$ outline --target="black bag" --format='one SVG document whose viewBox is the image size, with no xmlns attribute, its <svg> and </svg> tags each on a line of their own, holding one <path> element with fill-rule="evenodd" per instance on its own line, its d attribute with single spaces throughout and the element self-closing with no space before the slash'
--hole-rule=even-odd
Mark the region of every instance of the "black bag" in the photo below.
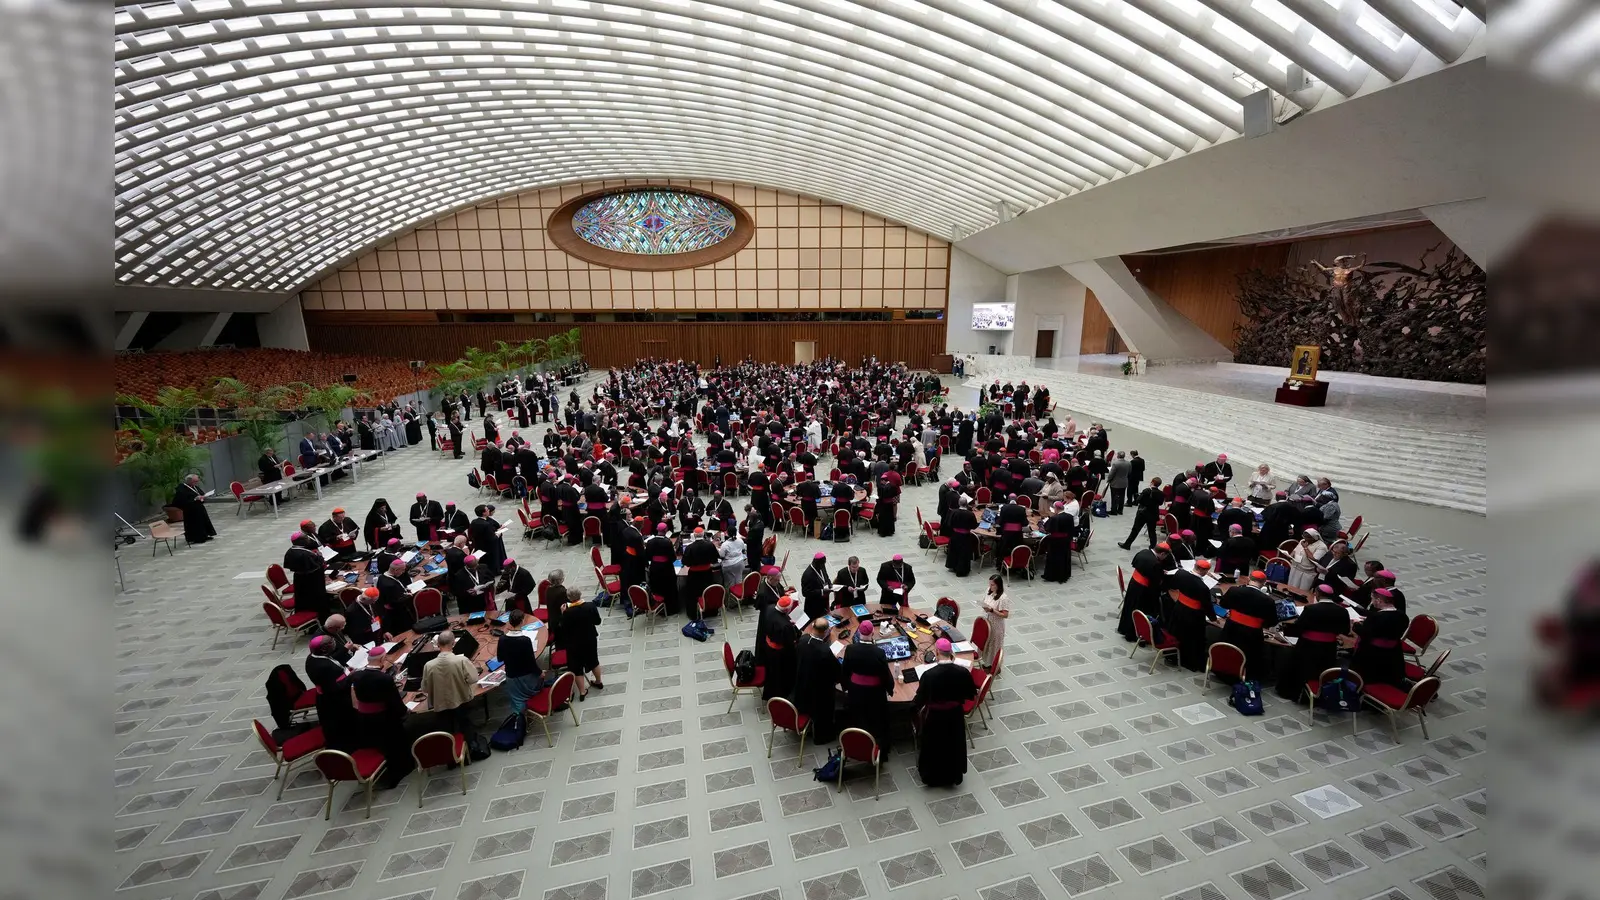
<svg viewBox="0 0 1600 900">
<path fill-rule="evenodd" d="M 923 531 L 918 538 L 918 548 L 925 550 L 929 548 L 930 542 L 927 533 Z"/>
<path fill-rule="evenodd" d="M 491 755 L 491 745 L 481 734 L 473 733 L 467 739 L 468 759 L 473 762 L 485 760 Z"/>
<path fill-rule="evenodd" d="M 448 628 L 448 618 L 443 615 L 434 615 L 417 620 L 413 625 L 412 631 L 418 635 L 441 632 Z"/>
<path fill-rule="evenodd" d="M 754 680 L 756 673 L 756 662 L 753 652 L 749 650 L 740 650 L 735 659 L 734 666 L 736 679 L 740 682 L 749 682 Z"/>
<path fill-rule="evenodd" d="M 935 615 L 952 627 L 956 626 L 959 616 L 959 612 L 957 608 L 950 604 L 940 604 L 936 606 Z"/>
<path fill-rule="evenodd" d="M 481 484 L 478 477 L 476 470 L 472 470 L 467 473 L 467 482 L 469 486 L 475 489 L 481 488 Z"/>
<path fill-rule="evenodd" d="M 489 739 L 489 747 L 503 752 L 520 748 L 524 741 L 526 733 L 526 723 L 523 713 L 517 712 L 508 717 Z"/>
</svg>

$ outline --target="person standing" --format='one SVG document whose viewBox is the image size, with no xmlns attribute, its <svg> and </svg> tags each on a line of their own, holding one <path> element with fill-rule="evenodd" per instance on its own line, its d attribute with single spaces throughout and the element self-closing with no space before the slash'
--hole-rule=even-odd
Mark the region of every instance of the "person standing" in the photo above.
<svg viewBox="0 0 1600 900">
<path fill-rule="evenodd" d="M 1261 683 L 1267 673 L 1263 630 L 1277 624 L 1276 604 L 1265 590 L 1265 572 L 1258 570 L 1250 573 L 1250 583 L 1237 585 L 1226 590 L 1217 603 L 1227 611 L 1219 638 L 1238 647 L 1245 653 L 1247 675 Z"/>
<path fill-rule="evenodd" d="M 846 693 L 846 720 L 849 726 L 868 731 L 878 744 L 881 757 L 885 758 L 889 755 L 891 732 L 891 718 L 888 700 L 895 688 L 893 676 L 883 650 L 871 641 L 875 628 L 870 620 L 862 620 L 857 629 L 857 638 L 846 645 L 840 667 L 840 674 Z"/>
<path fill-rule="evenodd" d="M 1367 685 L 1384 684 L 1404 689 L 1406 680 L 1402 642 L 1410 621 L 1404 610 L 1404 601 L 1388 588 L 1379 588 L 1373 591 L 1368 614 L 1363 621 L 1352 626 L 1357 641 L 1349 661 L 1350 669 L 1360 674 Z"/>
<path fill-rule="evenodd" d="M 283 568 L 292 574 L 294 593 L 294 607 L 297 612 L 315 612 L 319 621 L 326 619 L 332 608 L 333 599 L 327 592 L 324 560 L 315 549 L 316 542 L 297 531 L 290 535 L 291 547 L 286 551 L 283 562 Z"/>
<path fill-rule="evenodd" d="M 837 592 L 837 602 L 842 605 L 851 606 L 865 603 L 866 588 L 869 582 L 869 577 L 865 570 L 860 567 L 858 557 L 852 556 L 847 559 L 847 566 L 836 573 L 834 583 L 842 588 Z"/>
<path fill-rule="evenodd" d="M 1254 505 L 1264 507 L 1272 501 L 1276 490 L 1276 478 L 1271 475 L 1270 468 L 1266 463 L 1261 463 L 1251 477 L 1249 483 L 1249 499 Z"/>
<path fill-rule="evenodd" d="M 779 697 L 788 697 L 792 690 L 796 668 L 796 644 L 798 633 L 791 619 L 793 600 L 790 595 L 783 595 L 778 601 L 759 610 L 760 622 L 759 635 L 754 649 L 757 665 L 765 668 L 765 679 L 762 695 L 763 700 Z"/>
<path fill-rule="evenodd" d="M 828 597 L 830 583 L 826 566 L 826 556 L 819 551 L 814 556 L 810 564 L 802 574 L 801 581 L 801 592 L 807 618 L 814 620 L 824 616 L 829 608 Z"/>
<path fill-rule="evenodd" d="M 184 533 L 187 542 L 192 545 L 202 544 L 214 538 L 217 534 L 205 506 L 206 494 L 200 487 L 200 476 L 196 474 L 188 474 L 179 484 L 169 505 L 177 508 L 182 512 Z"/>
<path fill-rule="evenodd" d="M 876 579 L 881 591 L 880 606 L 903 606 L 908 604 L 911 591 L 916 582 L 915 576 L 912 566 L 906 563 L 901 554 L 894 554 L 891 560 L 881 564 Z"/>
<path fill-rule="evenodd" d="M 1337 665 L 1337 643 L 1340 636 L 1350 633 L 1350 619 L 1346 608 L 1330 598 L 1311 602 L 1302 609 L 1300 616 L 1282 625 L 1279 629 L 1283 635 L 1297 638 L 1297 642 L 1291 647 L 1287 662 L 1280 664 L 1276 689 L 1280 696 L 1290 700 L 1301 700 L 1307 682 L 1315 679 L 1326 669 Z"/>
<path fill-rule="evenodd" d="M 1065 505 L 1058 500 L 1054 505 L 1054 513 L 1042 523 L 1043 539 L 1040 547 L 1044 556 L 1043 581 L 1064 583 L 1072 578 L 1072 547 L 1077 524 L 1075 518 L 1065 511 Z"/>
<path fill-rule="evenodd" d="M 442 719 L 450 724 L 450 732 L 460 734 L 470 733 L 471 729 L 466 707 L 474 697 L 475 684 L 479 676 L 477 665 L 470 659 L 455 653 L 456 635 L 448 630 L 439 633 L 435 639 L 440 654 L 423 665 L 421 692 L 425 697 L 430 711 L 443 714 Z"/>
<path fill-rule="evenodd" d="M 1135 520 L 1126 541 L 1119 544 L 1122 549 L 1129 550 L 1134 539 L 1142 528 L 1146 530 L 1150 547 L 1156 546 L 1156 522 L 1160 515 L 1160 507 L 1163 500 L 1160 477 L 1151 478 L 1151 485 L 1141 490 L 1137 498 Z"/>
<path fill-rule="evenodd" d="M 452 445 L 453 458 L 458 460 L 465 457 L 463 446 L 464 429 L 459 415 L 448 419 L 447 425 Z"/>
<path fill-rule="evenodd" d="M 1170 603 L 1164 608 L 1163 622 L 1165 630 L 1177 640 L 1179 661 L 1187 670 L 1198 672 L 1204 670 L 1206 661 L 1206 628 L 1211 614 L 1211 592 L 1202 577 L 1210 571 L 1209 560 L 1196 560 L 1194 572 L 1181 569 L 1168 575 L 1165 584 Z"/>
<path fill-rule="evenodd" d="M 1306 528 L 1291 554 L 1289 562 L 1290 566 L 1289 585 L 1293 588 L 1307 592 L 1314 590 L 1318 575 L 1318 562 L 1328 551 L 1327 545 L 1321 541 L 1319 532 L 1314 528 Z"/>
<path fill-rule="evenodd" d="M 1165 541 L 1153 547 L 1139 551 L 1132 559 L 1132 575 L 1126 587 L 1119 617 L 1118 631 L 1126 641 L 1138 641 L 1132 617 L 1134 610 L 1140 611 L 1152 619 L 1158 618 L 1161 605 L 1161 593 L 1167 567 L 1175 564 L 1170 553 L 1170 545 Z"/>
<path fill-rule="evenodd" d="M 576 588 L 567 588 L 567 602 L 561 609 L 561 646 L 567 651 L 568 671 L 574 675 L 579 691 L 578 698 L 581 703 L 586 697 L 589 689 L 603 690 L 602 672 L 598 656 L 598 629 L 601 623 L 599 611 L 593 604 L 583 599 L 581 593 Z M 557 588 L 547 589 L 553 593 Z"/>
<path fill-rule="evenodd" d="M 1122 515 L 1125 497 L 1130 494 L 1130 479 L 1132 466 L 1126 457 L 1126 451 L 1117 451 L 1108 471 L 1108 483 L 1110 504 L 1109 515 Z"/>
<path fill-rule="evenodd" d="M 830 648 L 830 626 L 827 618 L 817 617 L 812 621 L 806 634 L 800 637 L 796 649 L 796 667 L 795 680 L 789 696 L 797 711 L 811 719 L 813 741 L 818 744 L 830 743 L 836 736 L 835 713 L 841 664 Z"/>
<path fill-rule="evenodd" d="M 920 779 L 926 787 L 952 787 L 962 784 L 967 767 L 967 747 L 964 704 L 976 697 L 976 689 L 970 671 L 953 662 L 951 641 L 942 637 L 935 641 L 936 663 L 920 676 L 913 704 L 915 717 L 919 717 L 917 770 Z"/>
<path fill-rule="evenodd" d="M 706 536 L 703 528 L 695 528 L 692 540 L 683 549 L 682 558 L 685 575 L 681 601 L 688 619 L 692 622 L 700 617 L 700 600 L 705 589 L 717 581 L 716 574 L 713 570 L 720 558 L 717 549 Z"/>
<path fill-rule="evenodd" d="M 409 512 L 409 519 L 415 527 L 418 541 L 438 542 L 438 530 L 442 527 L 445 517 L 444 510 L 437 500 L 430 501 L 424 492 L 418 492 L 415 497 L 415 501 Z"/>
<path fill-rule="evenodd" d="M 949 542 L 946 547 L 946 568 L 959 577 L 965 577 L 970 574 L 976 541 L 974 531 L 978 526 L 978 522 L 964 494 L 955 498 L 955 508 L 949 517 Z"/>
<path fill-rule="evenodd" d="M 542 691 L 542 674 L 536 656 L 534 635 L 520 631 L 526 623 L 526 614 L 520 608 L 509 611 L 505 636 L 497 638 L 496 657 L 505 665 L 505 679 L 502 685 L 513 712 L 520 713 L 525 707 L 526 701 Z"/>
<path fill-rule="evenodd" d="M 997 573 L 989 576 L 987 593 L 981 604 L 982 616 L 989 625 L 989 635 L 982 651 L 981 667 L 987 669 L 993 667 L 1003 648 L 1007 621 L 1011 612 L 1010 598 L 1006 591 L 1003 577 Z"/>
</svg>

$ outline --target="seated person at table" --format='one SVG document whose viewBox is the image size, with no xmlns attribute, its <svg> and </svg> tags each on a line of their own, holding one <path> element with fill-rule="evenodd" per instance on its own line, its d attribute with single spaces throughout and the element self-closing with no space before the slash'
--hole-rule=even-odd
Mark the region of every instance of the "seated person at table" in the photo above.
<svg viewBox="0 0 1600 900">
<path fill-rule="evenodd" d="M 905 562 L 901 554 L 894 554 L 891 560 L 881 564 L 876 580 L 881 590 L 880 601 L 881 606 L 902 606 L 909 604 L 909 596 L 916 582 L 915 574 L 911 565 Z"/>
<path fill-rule="evenodd" d="M 415 620 L 414 606 L 410 595 L 407 590 L 406 563 L 396 558 L 391 563 L 388 570 L 377 577 L 374 584 L 379 591 L 376 609 L 386 631 L 391 634 L 398 634 L 411 630 Z"/>
<path fill-rule="evenodd" d="M 399 538 L 390 538 L 382 549 L 375 555 L 374 560 L 377 564 L 376 570 L 379 574 L 388 572 L 392 563 L 402 557 L 404 549 Z"/>
<path fill-rule="evenodd" d="M 1378 588 L 1373 592 L 1367 617 L 1362 621 L 1351 626 L 1357 640 L 1349 661 L 1349 668 L 1360 674 L 1366 684 L 1385 684 L 1404 689 L 1406 684 L 1402 641 L 1409 625 L 1409 617 L 1404 610 L 1403 601 L 1395 597 L 1389 588 Z"/>
<path fill-rule="evenodd" d="M 449 730 L 455 733 L 466 733 L 471 730 L 466 707 L 474 697 L 475 684 L 479 677 L 478 666 L 470 659 L 453 652 L 456 641 L 455 633 L 445 630 L 434 638 L 440 654 L 424 664 L 420 692 L 426 700 L 428 710 L 444 714 L 441 718 L 450 725 Z"/>
<path fill-rule="evenodd" d="M 967 767 L 967 742 L 965 730 L 964 703 L 976 698 L 976 688 L 971 672 L 953 661 L 951 641 L 941 637 L 935 641 L 936 663 L 921 674 L 913 703 L 915 716 L 919 716 L 917 769 L 920 780 L 926 787 L 951 787 L 962 783 Z"/>
<path fill-rule="evenodd" d="M 465 512 L 457 508 L 454 502 L 445 504 L 445 514 L 441 530 L 453 532 L 457 535 L 465 535 L 469 527 L 470 522 Z"/>
<path fill-rule="evenodd" d="M 799 634 L 791 619 L 794 603 L 792 596 L 784 595 L 773 604 L 760 608 L 754 651 L 757 665 L 765 668 L 765 680 L 762 693 L 763 700 L 779 697 L 787 698 L 791 692 L 796 672 L 796 642 Z"/>
<path fill-rule="evenodd" d="M 386 546 L 390 539 L 398 539 L 402 531 L 395 515 L 384 498 L 378 498 L 374 502 L 365 519 L 362 531 L 369 547 L 375 549 Z"/>
<path fill-rule="evenodd" d="M 353 602 L 345 608 L 346 631 L 351 641 L 359 645 L 387 639 L 387 635 L 381 625 L 376 606 L 379 593 L 378 588 L 369 586 L 361 591 Z"/>
<path fill-rule="evenodd" d="M 1266 591 L 1266 576 L 1262 570 L 1251 571 L 1249 583 L 1233 586 L 1224 592 L 1218 604 L 1228 611 L 1217 638 L 1240 648 L 1245 655 L 1247 676 L 1260 682 L 1267 674 L 1264 644 L 1264 630 L 1278 623 L 1274 599 Z"/>
<path fill-rule="evenodd" d="M 1387 569 L 1380 560 L 1368 560 L 1363 566 L 1365 580 L 1352 591 L 1340 591 L 1341 594 L 1363 609 L 1370 605 L 1372 593 L 1379 588 L 1389 588 L 1394 595 L 1403 599 L 1403 595 L 1396 586 L 1397 574 Z"/>
<path fill-rule="evenodd" d="M 1248 538 L 1252 536 L 1255 524 L 1255 514 L 1253 510 L 1245 505 L 1244 497 L 1235 497 L 1228 506 L 1219 513 L 1217 523 L 1219 531 L 1223 534 L 1231 534 L 1232 526 L 1239 525 L 1242 534 Z"/>
<path fill-rule="evenodd" d="M 352 685 L 354 715 L 352 729 L 357 747 L 369 747 L 383 752 L 386 762 L 385 773 L 378 783 L 381 789 L 392 789 L 416 766 L 410 752 L 410 740 L 406 730 L 407 711 L 402 697 L 393 679 L 389 674 L 373 669 L 352 673 L 345 681 Z"/>
<path fill-rule="evenodd" d="M 870 579 L 868 574 L 860 566 L 858 557 L 852 556 L 847 559 L 847 566 L 837 572 L 833 583 L 842 587 L 836 594 L 835 605 L 850 606 L 865 603 L 866 589 Z"/>
<path fill-rule="evenodd" d="M 337 507 L 332 510 L 331 517 L 318 528 L 318 537 L 322 544 L 342 554 L 348 554 L 355 549 L 355 537 L 361 529 L 356 522 L 347 517 L 342 507 Z"/>
<path fill-rule="evenodd" d="M 358 645 L 351 641 L 346 633 L 346 618 L 341 614 L 335 613 L 326 617 L 320 627 L 320 636 L 328 636 L 333 641 L 328 650 L 328 655 L 342 666 L 347 664 L 354 652 L 358 649 Z"/>
<path fill-rule="evenodd" d="M 1220 574 L 1232 576 L 1250 569 L 1256 556 L 1255 542 L 1244 534 L 1240 524 L 1229 525 L 1229 535 L 1217 555 L 1217 569 Z"/>
<path fill-rule="evenodd" d="M 1328 548 L 1328 552 L 1317 560 L 1318 577 L 1314 585 L 1319 588 L 1323 585 L 1331 586 L 1336 597 L 1353 589 L 1345 583 L 1347 579 L 1353 582 L 1357 571 L 1356 563 L 1349 557 L 1349 545 L 1343 541 L 1337 541 Z"/>
<path fill-rule="evenodd" d="M 492 579 L 487 580 L 480 575 L 477 557 L 469 554 L 463 560 L 462 566 L 447 578 L 450 595 L 456 600 L 458 612 L 463 614 L 486 611 L 487 591 L 492 588 Z"/>
<path fill-rule="evenodd" d="M 892 730 L 889 700 L 896 687 L 884 651 L 871 641 L 876 630 L 870 620 L 863 620 L 858 625 L 856 638 L 848 643 L 841 658 L 840 677 L 845 689 L 845 721 L 848 726 L 869 731 L 877 742 L 882 758 L 889 755 Z"/>
<path fill-rule="evenodd" d="M 329 655 L 337 645 L 334 639 L 327 635 L 318 635 L 309 641 L 309 654 L 305 663 L 306 675 L 313 685 L 323 690 L 330 690 L 333 686 L 345 673 L 345 665 Z"/>
<path fill-rule="evenodd" d="M 1280 659 L 1276 690 L 1282 698 L 1298 701 L 1303 697 L 1306 683 L 1317 678 L 1324 669 L 1337 666 L 1337 638 L 1350 632 L 1350 619 L 1346 608 L 1326 595 L 1320 595 L 1320 599 L 1305 606 L 1299 617 L 1281 625 L 1280 630 L 1284 636 L 1298 638 L 1286 660 Z"/>
<path fill-rule="evenodd" d="M 826 618 L 819 617 L 810 623 L 810 627 L 797 643 L 795 680 L 789 697 L 799 713 L 811 717 L 813 741 L 821 745 L 836 739 L 835 712 L 841 665 L 831 649 L 830 625 Z"/>
<path fill-rule="evenodd" d="M 283 463 L 277 458 L 275 449 L 271 447 L 266 447 L 257 461 L 260 480 L 263 485 L 278 481 L 283 477 L 282 472 Z"/>
<path fill-rule="evenodd" d="M 536 634 L 520 631 L 528 622 L 528 616 L 520 609 L 513 609 L 509 612 L 505 636 L 497 638 L 496 656 L 504 665 L 506 675 L 502 687 L 514 712 L 522 712 L 528 699 L 539 693 L 543 686 L 543 679 L 536 652 Z"/>
</svg>

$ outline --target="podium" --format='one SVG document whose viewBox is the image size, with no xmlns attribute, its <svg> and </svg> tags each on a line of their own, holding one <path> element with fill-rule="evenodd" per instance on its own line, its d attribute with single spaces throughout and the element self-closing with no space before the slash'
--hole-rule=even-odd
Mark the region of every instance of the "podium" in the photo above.
<svg viewBox="0 0 1600 900">
<path fill-rule="evenodd" d="M 1320 381 L 1303 381 L 1287 380 L 1276 389 L 1275 399 L 1276 403 L 1306 407 L 1321 407 L 1326 405 L 1328 383 Z"/>
</svg>

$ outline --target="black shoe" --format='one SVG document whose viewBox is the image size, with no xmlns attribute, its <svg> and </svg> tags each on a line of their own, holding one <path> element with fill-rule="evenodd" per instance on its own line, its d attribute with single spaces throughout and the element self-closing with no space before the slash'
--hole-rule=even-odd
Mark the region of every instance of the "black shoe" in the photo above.
<svg viewBox="0 0 1600 900">
<path fill-rule="evenodd" d="M 604 690 L 605 686 L 602 682 L 596 681 L 591 681 L 589 686 L 593 689 L 598 690 Z"/>
<path fill-rule="evenodd" d="M 1118 546 L 1122 549 L 1126 551 L 1131 549 L 1131 545 L 1124 543 L 1119 543 Z"/>
<path fill-rule="evenodd" d="M 586 701 L 586 692 L 581 692 L 577 695 L 577 699 L 580 703 Z"/>
</svg>

